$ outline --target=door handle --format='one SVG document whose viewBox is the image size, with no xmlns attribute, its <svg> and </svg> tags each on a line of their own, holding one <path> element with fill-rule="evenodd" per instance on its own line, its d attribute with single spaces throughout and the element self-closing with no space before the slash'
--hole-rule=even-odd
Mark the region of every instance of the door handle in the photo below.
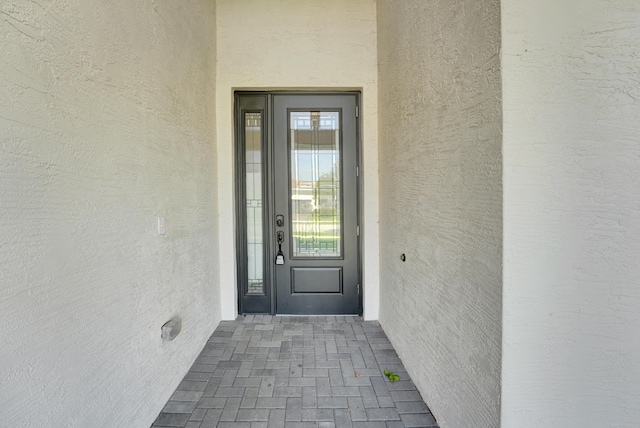
<svg viewBox="0 0 640 428">
<path fill-rule="evenodd" d="M 282 251 L 282 244 L 284 241 L 284 232 L 282 231 L 278 231 L 277 234 L 278 252 L 277 252 L 275 264 L 278 265 L 284 265 L 284 255 Z"/>
<path fill-rule="evenodd" d="M 284 216 L 282 215 L 277 215 L 276 218 L 276 226 L 279 227 L 284 227 Z"/>
</svg>

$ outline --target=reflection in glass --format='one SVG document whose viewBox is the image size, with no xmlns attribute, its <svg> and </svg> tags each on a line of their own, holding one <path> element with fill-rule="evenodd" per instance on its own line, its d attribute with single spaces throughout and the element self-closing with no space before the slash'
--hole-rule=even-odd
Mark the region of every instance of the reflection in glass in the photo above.
<svg viewBox="0 0 640 428">
<path fill-rule="evenodd" d="M 244 113 L 245 169 L 246 173 L 245 182 L 247 246 L 247 256 L 248 284 L 246 293 L 264 295 L 263 264 L 263 201 L 262 178 L 262 132 L 261 113 Z"/>
<path fill-rule="evenodd" d="M 308 112 L 290 112 L 291 170 L 291 187 L 292 237 L 293 257 L 341 257 L 341 225 L 340 124 L 339 112 Z"/>
</svg>

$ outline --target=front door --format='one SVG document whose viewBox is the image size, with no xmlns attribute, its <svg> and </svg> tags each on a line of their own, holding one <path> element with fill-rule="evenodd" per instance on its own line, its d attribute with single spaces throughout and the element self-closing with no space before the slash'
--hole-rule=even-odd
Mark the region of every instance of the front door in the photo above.
<svg viewBox="0 0 640 428">
<path fill-rule="evenodd" d="M 244 103 L 249 107 L 238 111 L 246 126 L 246 117 L 262 117 L 266 120 L 259 134 L 253 133 L 253 143 L 245 146 L 245 158 L 259 159 L 264 167 L 257 168 L 244 162 L 244 180 L 249 181 L 248 169 L 253 175 L 252 189 L 255 193 L 256 183 L 261 182 L 261 202 L 257 203 L 245 195 L 239 205 L 244 208 L 246 224 L 242 232 L 245 251 L 251 247 L 252 256 L 239 258 L 239 289 L 243 294 L 240 300 L 241 312 L 254 312 L 286 314 L 358 314 L 360 305 L 359 288 L 358 167 L 357 94 L 265 94 L 264 110 L 257 109 L 250 103 Z M 256 235 L 256 223 L 260 223 L 261 239 L 249 238 L 247 232 Z M 263 154 L 246 155 L 259 146 Z M 258 279 L 249 277 L 257 271 L 261 271 L 262 277 Z M 240 131 L 239 141 L 248 142 L 246 130 L 244 137 Z M 263 220 L 256 222 L 257 211 L 262 211 Z M 269 303 L 269 308 L 255 304 L 261 300 Z M 255 145 L 255 140 L 260 135 L 263 143 Z"/>
</svg>

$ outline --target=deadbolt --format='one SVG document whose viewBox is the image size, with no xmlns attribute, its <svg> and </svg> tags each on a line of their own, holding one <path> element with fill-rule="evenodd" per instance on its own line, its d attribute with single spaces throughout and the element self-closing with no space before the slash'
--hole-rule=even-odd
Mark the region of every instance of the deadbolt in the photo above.
<svg viewBox="0 0 640 428">
<path fill-rule="evenodd" d="M 276 218 L 276 226 L 279 227 L 284 227 L 284 216 L 282 215 L 277 215 Z"/>
</svg>

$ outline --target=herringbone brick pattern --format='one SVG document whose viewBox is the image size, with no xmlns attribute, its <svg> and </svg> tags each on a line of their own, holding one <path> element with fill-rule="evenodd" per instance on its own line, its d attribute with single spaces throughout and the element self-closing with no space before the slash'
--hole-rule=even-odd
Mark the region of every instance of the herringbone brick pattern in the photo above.
<svg viewBox="0 0 640 428">
<path fill-rule="evenodd" d="M 365 322 L 358 316 L 324 316 L 312 317 L 255 315 L 240 317 L 234 322 L 223 321 L 211 337 L 200 355 L 151 427 L 207 428 L 211 427 L 264 428 L 278 427 L 291 428 L 328 428 L 437 427 L 436 422 L 404 368 L 392 346 L 377 322 Z M 382 373 L 388 369 L 399 375 L 401 380 L 391 383 Z"/>
</svg>

